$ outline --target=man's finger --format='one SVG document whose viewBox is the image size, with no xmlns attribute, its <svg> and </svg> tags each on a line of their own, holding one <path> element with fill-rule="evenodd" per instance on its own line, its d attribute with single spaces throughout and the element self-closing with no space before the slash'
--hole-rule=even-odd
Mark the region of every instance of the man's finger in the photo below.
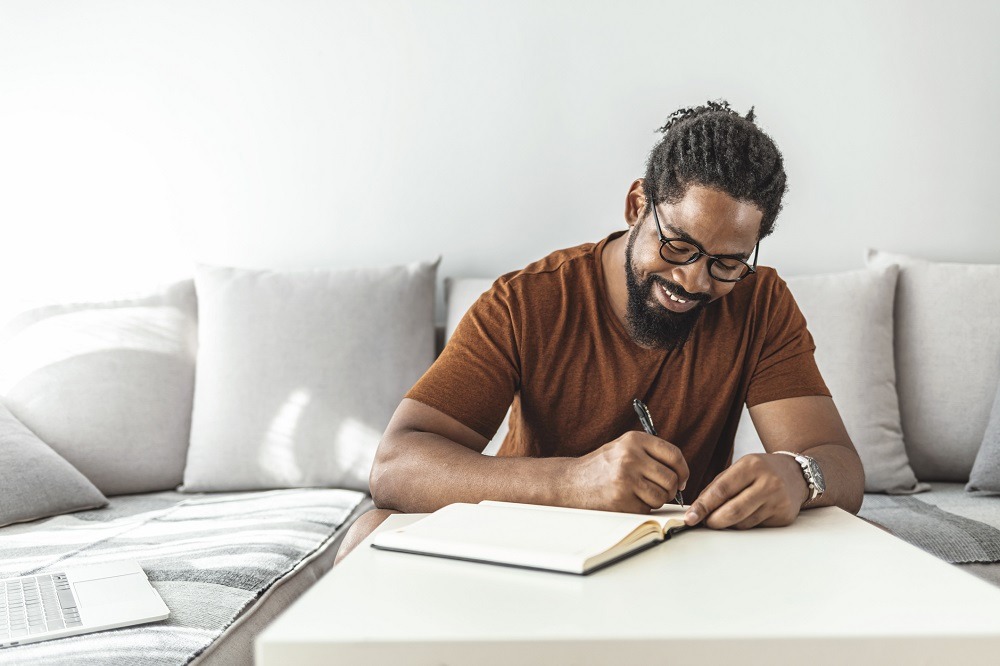
<svg viewBox="0 0 1000 666">
<path fill-rule="evenodd" d="M 653 459 L 670 468 L 677 476 L 679 480 L 679 488 L 683 489 L 689 477 L 690 471 L 687 463 L 679 448 L 667 441 L 649 434 L 643 441 L 643 447 Z"/>
<path fill-rule="evenodd" d="M 657 484 L 643 477 L 639 479 L 633 492 L 638 498 L 652 510 L 658 509 L 666 503 L 668 495 L 668 491 L 664 489 Z"/>
<path fill-rule="evenodd" d="M 670 468 L 662 464 L 657 460 L 650 458 L 645 465 L 642 465 L 638 470 L 642 477 L 663 490 L 665 501 L 671 501 L 676 492 L 679 487 L 679 476 Z"/>
<path fill-rule="evenodd" d="M 754 512 L 751 515 L 732 526 L 736 529 L 744 530 L 756 527 L 765 521 L 772 515 L 773 509 L 768 503 L 764 503 Z"/>
<path fill-rule="evenodd" d="M 748 518 L 766 504 L 769 498 L 762 485 L 758 483 L 752 483 L 739 493 L 709 514 L 703 521 L 706 526 L 713 529 L 723 529 L 734 526 Z"/>
<path fill-rule="evenodd" d="M 742 491 L 753 482 L 754 476 L 748 472 L 745 466 L 739 465 L 734 465 L 720 474 L 708 485 L 691 505 L 685 515 L 685 523 L 690 526 L 696 524 Z"/>
</svg>

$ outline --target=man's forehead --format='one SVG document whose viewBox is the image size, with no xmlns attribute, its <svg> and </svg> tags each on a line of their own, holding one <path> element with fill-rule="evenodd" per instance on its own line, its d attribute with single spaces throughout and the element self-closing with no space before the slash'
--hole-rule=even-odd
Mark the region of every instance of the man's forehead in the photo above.
<svg viewBox="0 0 1000 666">
<path fill-rule="evenodd" d="M 704 219 L 690 223 L 678 222 L 674 215 L 661 220 L 665 233 L 699 245 L 704 251 L 717 256 L 731 256 L 746 260 L 752 252 L 752 247 L 756 242 L 756 232 L 747 233 L 748 229 L 745 225 L 742 229 L 732 222 L 718 219 Z"/>
<path fill-rule="evenodd" d="M 696 227 L 706 233 L 715 231 L 715 227 L 720 226 L 725 227 L 719 231 L 731 232 L 739 237 L 749 232 L 756 237 L 763 215 L 762 211 L 755 205 L 746 201 L 742 201 L 718 189 L 697 185 L 690 185 L 680 200 L 665 206 L 673 224 L 693 233 L 692 229 Z"/>
</svg>

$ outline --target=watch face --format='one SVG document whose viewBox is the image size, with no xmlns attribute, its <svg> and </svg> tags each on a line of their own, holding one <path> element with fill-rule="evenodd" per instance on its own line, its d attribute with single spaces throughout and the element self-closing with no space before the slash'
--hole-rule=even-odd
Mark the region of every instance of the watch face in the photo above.
<svg viewBox="0 0 1000 666">
<path fill-rule="evenodd" d="M 816 460 L 809 458 L 810 466 L 810 470 L 814 479 L 814 483 L 819 493 L 825 492 L 825 481 L 821 470 L 818 464 L 814 461 Z"/>
</svg>

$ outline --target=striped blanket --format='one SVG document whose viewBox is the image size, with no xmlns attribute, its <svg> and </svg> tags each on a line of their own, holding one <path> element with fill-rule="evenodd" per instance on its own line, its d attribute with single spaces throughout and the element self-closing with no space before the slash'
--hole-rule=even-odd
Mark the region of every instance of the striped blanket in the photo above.
<svg viewBox="0 0 1000 666">
<path fill-rule="evenodd" d="M 933 483 L 931 493 L 909 496 L 866 494 L 859 516 L 884 526 L 897 536 L 948 562 L 955 564 L 988 563 L 1000 563 L 1000 497 L 980 496 L 965 492 L 963 483 Z"/>
<path fill-rule="evenodd" d="M 171 492 L 115 497 L 107 507 L 0 529 L 0 578 L 58 571 L 61 567 L 122 560 L 138 561 L 172 613 L 166 621 L 55 640 L 0 650 L 0 662 L 7 664 L 186 664 L 207 648 L 256 599 L 306 557 L 337 536 L 339 528 L 366 495 L 355 491 L 331 489 L 303 489 L 256 492 L 194 495 Z"/>
</svg>

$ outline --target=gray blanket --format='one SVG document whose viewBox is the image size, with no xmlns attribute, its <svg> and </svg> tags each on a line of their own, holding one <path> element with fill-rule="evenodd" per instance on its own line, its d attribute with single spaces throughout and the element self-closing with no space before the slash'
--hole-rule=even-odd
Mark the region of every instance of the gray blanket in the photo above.
<svg viewBox="0 0 1000 666">
<path fill-rule="evenodd" d="M 908 496 L 897 496 L 866 494 L 859 516 L 884 526 L 897 536 L 950 563 L 959 564 L 1000 562 L 1000 497 L 975 496 L 964 492 L 960 484 L 933 484 L 932 493 Z"/>
<path fill-rule="evenodd" d="M 54 640 L 0 650 L 0 662 L 7 664 L 186 664 L 203 651 L 258 597 L 336 535 L 344 521 L 365 496 L 360 492 L 330 489 L 307 489 L 198 495 L 169 492 L 113 498 L 109 507 L 0 529 L 0 577 L 59 571 L 60 567 L 129 559 L 138 561 L 172 613 L 166 621 Z"/>
</svg>

